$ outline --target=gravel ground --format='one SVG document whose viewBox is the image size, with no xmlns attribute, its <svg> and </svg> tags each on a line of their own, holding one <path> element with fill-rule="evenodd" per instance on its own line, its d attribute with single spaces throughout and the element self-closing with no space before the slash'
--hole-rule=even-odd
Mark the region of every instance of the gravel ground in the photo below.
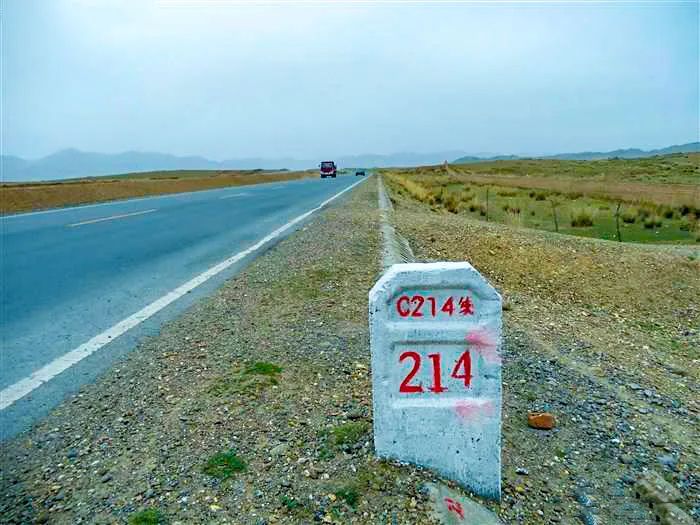
<svg viewBox="0 0 700 525">
<path fill-rule="evenodd" d="M 46 420 L 3 447 L 0 463 L 0 523 L 368 523 L 397 524 L 432 523 L 424 483 L 439 480 L 426 470 L 377 460 L 372 456 L 370 379 L 367 322 L 367 292 L 380 273 L 376 184 L 368 183 L 354 190 L 346 202 L 329 210 L 251 264 L 244 272 L 144 343 L 99 380 L 57 408 Z M 647 469 L 658 473 L 681 490 L 685 511 L 699 513 L 698 373 L 700 268 L 691 258 L 509 228 L 435 212 L 393 193 L 399 227 L 421 259 L 469 260 L 500 288 L 506 298 L 504 376 L 504 492 L 501 504 L 487 503 L 506 523 L 655 524 L 654 514 L 635 497 L 634 482 Z M 529 429 L 525 422 L 527 411 L 545 409 L 554 413 L 558 424 L 552 432 Z"/>
<path fill-rule="evenodd" d="M 700 264 L 696 250 L 693 254 L 558 235 L 477 221 L 461 216 L 433 210 L 392 189 L 399 231 L 408 238 L 419 260 L 468 260 L 499 288 L 505 298 L 504 415 L 503 439 L 504 499 L 498 511 L 505 523 L 587 523 L 639 524 L 656 523 L 656 516 L 645 503 L 636 499 L 636 479 L 650 471 L 674 485 L 683 497 L 678 505 L 697 520 L 700 516 L 700 437 L 697 432 L 700 409 L 698 399 L 700 372 Z M 531 430 L 525 422 L 528 411 L 546 410 L 554 413 L 558 426 L 552 431 Z M 682 523 L 661 517 L 663 523 Z"/>
<path fill-rule="evenodd" d="M 144 343 L 99 380 L 59 407 L 43 422 L 3 447 L 0 511 L 1 523 L 185 523 L 429 523 L 427 497 L 421 490 L 423 482 L 435 479 L 429 473 L 373 459 L 371 443 L 371 403 L 367 316 L 367 292 L 379 274 L 378 220 L 376 184 L 370 182 L 356 189 L 345 203 L 330 209 L 258 259 L 208 299 L 197 304 L 181 318 L 165 326 L 160 335 Z"/>
</svg>

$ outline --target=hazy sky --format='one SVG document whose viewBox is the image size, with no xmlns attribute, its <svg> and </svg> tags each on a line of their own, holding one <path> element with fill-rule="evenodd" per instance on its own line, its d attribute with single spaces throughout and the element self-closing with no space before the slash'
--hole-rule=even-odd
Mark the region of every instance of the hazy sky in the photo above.
<svg viewBox="0 0 700 525">
<path fill-rule="evenodd" d="M 362 2 L 358 3 L 106 0 L 2 0 L 2 152 L 33 158 L 68 147 L 105 152 L 136 150 L 202 155 L 215 159 L 253 156 L 314 158 L 345 154 L 449 150 L 531 154 L 610 149 L 629 146 L 649 148 L 698 140 L 699 5 L 697 1 L 621 2 Z"/>
</svg>

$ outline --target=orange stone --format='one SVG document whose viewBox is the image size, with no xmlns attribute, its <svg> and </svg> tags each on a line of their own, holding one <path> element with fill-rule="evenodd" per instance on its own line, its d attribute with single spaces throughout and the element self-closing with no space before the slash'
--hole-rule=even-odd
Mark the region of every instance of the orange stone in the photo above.
<svg viewBox="0 0 700 525">
<path fill-rule="evenodd" d="M 528 415 L 528 425 L 533 428 L 537 429 L 548 430 L 554 428 L 555 424 L 555 420 L 553 414 L 546 412 L 530 412 Z"/>
</svg>

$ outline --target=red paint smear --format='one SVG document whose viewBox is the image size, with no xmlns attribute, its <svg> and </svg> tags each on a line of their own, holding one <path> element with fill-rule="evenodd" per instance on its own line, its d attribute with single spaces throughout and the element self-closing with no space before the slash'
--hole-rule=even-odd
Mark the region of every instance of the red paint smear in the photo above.
<svg viewBox="0 0 700 525">
<path fill-rule="evenodd" d="M 485 361 L 498 364 L 501 363 L 501 358 L 497 349 L 497 342 L 493 336 L 485 328 L 479 328 L 467 334 L 466 339 L 467 343 L 480 351 Z"/>
<path fill-rule="evenodd" d="M 461 503 L 460 502 L 448 497 L 444 497 L 444 502 L 448 511 L 454 513 L 458 516 L 460 520 L 464 520 L 464 511 Z"/>
<path fill-rule="evenodd" d="M 456 404 L 454 409 L 458 416 L 464 420 L 473 420 L 488 416 L 492 416 L 494 413 L 494 405 L 493 401 L 490 400 L 480 403 L 469 401 L 458 401 Z"/>
</svg>

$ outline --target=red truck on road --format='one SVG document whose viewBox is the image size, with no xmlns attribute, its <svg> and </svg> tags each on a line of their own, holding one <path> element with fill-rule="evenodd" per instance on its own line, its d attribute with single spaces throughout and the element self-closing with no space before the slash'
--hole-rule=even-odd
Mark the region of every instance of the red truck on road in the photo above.
<svg viewBox="0 0 700 525">
<path fill-rule="evenodd" d="M 337 173 L 337 167 L 333 161 L 323 161 L 320 165 L 320 174 L 321 178 L 330 177 L 335 178 Z"/>
</svg>

